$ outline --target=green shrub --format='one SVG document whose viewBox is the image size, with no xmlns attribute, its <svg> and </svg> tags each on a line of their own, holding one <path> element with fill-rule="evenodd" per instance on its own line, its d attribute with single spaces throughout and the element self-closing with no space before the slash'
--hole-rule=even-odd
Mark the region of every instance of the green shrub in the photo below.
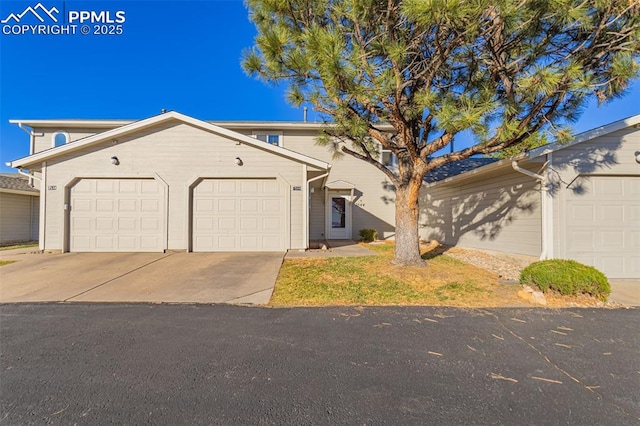
<svg viewBox="0 0 640 426">
<path fill-rule="evenodd" d="M 545 292 L 551 289 L 556 291 L 564 295 L 589 294 L 604 300 L 610 293 L 610 286 L 605 275 L 593 267 L 587 266 L 573 260 L 553 259 L 533 263 L 521 271 L 520 280 L 522 284 L 536 285 L 541 291 Z"/>
<path fill-rule="evenodd" d="M 359 231 L 359 235 L 364 242 L 371 242 L 376 240 L 377 238 L 377 230 L 371 229 L 362 229 Z"/>
</svg>

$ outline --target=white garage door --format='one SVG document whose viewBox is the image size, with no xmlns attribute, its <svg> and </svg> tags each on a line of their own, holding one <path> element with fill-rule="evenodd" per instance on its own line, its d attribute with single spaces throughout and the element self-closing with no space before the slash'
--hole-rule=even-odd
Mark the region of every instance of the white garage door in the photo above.
<svg viewBox="0 0 640 426">
<path fill-rule="evenodd" d="M 275 179 L 205 179 L 194 188 L 193 199 L 193 251 L 279 251 L 285 249 L 286 224 L 285 195 L 283 186 Z"/>
<path fill-rule="evenodd" d="M 164 206 L 164 189 L 155 179 L 82 179 L 71 188 L 70 235 L 70 251 L 75 252 L 160 252 L 164 250 L 165 219 Z"/>
<path fill-rule="evenodd" d="M 571 187 L 575 190 L 567 192 L 566 215 L 566 237 L 567 257 L 598 268 L 609 278 L 640 278 L 640 176 L 592 176 L 578 179 Z"/>
</svg>

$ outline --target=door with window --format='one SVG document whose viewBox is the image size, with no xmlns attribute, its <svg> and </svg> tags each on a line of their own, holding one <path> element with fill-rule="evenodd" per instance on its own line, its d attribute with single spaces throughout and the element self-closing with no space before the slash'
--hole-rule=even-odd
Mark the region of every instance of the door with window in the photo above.
<svg viewBox="0 0 640 426">
<path fill-rule="evenodd" d="M 350 191 L 328 191 L 328 199 L 326 204 L 327 208 L 327 234 L 326 232 L 327 239 L 351 239 L 351 212 Z"/>
</svg>

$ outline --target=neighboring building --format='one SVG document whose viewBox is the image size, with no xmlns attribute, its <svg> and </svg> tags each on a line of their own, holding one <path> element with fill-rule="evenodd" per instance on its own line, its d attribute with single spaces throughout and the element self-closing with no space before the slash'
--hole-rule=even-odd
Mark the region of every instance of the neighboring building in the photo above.
<svg viewBox="0 0 640 426">
<path fill-rule="evenodd" d="M 578 135 L 568 144 L 553 144 L 538 148 L 513 160 L 479 160 L 487 163 L 468 166 L 468 160 L 427 176 L 427 183 L 423 189 L 420 235 L 425 239 L 434 239 L 452 245 L 521 254 L 545 258 L 564 258 L 573 259 L 598 268 L 610 278 L 640 278 L 640 114 Z"/>
<path fill-rule="evenodd" d="M 36 173 L 42 180 L 43 216 L 40 232 L 41 249 L 69 251 L 258 251 L 308 248 L 310 239 L 357 239 L 360 228 L 375 228 L 381 238 L 394 238 L 395 199 L 393 186 L 379 169 L 347 155 L 335 159 L 327 148 L 314 144 L 322 123 L 229 122 L 205 122 L 172 111 L 140 121 L 104 120 L 11 120 L 32 128 L 31 155 L 10 164 Z M 542 147 L 518 158 L 514 170 L 511 160 L 472 159 L 438 169 L 427 177 L 421 207 L 421 236 L 450 244 L 545 257 L 569 257 L 597 266 L 613 277 L 640 277 L 640 214 L 639 115 L 578 136 L 571 144 Z M 393 155 L 381 150 L 382 162 L 393 164 Z"/>
<path fill-rule="evenodd" d="M 8 244 L 32 241 L 38 240 L 39 228 L 39 190 L 33 187 L 29 183 L 29 178 L 18 174 L 0 174 L 0 244 L 4 245 Z"/>
</svg>

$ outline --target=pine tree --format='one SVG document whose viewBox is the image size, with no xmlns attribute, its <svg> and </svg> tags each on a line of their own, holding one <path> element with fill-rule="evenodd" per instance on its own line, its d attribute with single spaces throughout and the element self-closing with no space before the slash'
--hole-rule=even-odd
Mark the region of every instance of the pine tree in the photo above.
<svg viewBox="0 0 640 426">
<path fill-rule="evenodd" d="M 545 143 L 549 138 L 566 139 L 570 134 L 566 126 L 576 120 L 587 99 L 594 96 L 602 103 L 622 95 L 630 80 L 637 76 L 640 47 L 640 0 L 634 0 L 332 0 L 247 0 L 250 16 L 258 31 L 254 46 L 243 53 L 244 71 L 268 82 L 287 82 L 289 101 L 295 105 L 309 103 L 330 122 L 317 140 L 339 155 L 351 155 L 381 170 L 396 187 L 396 263 L 406 265 L 422 264 L 419 249 L 418 220 L 418 199 L 425 173 L 439 166 L 475 155 L 512 155 Z M 451 152 L 443 150 L 464 132 L 473 134 L 474 145 Z M 398 167 L 386 168 L 379 157 L 380 146 L 396 155 Z"/>
</svg>

